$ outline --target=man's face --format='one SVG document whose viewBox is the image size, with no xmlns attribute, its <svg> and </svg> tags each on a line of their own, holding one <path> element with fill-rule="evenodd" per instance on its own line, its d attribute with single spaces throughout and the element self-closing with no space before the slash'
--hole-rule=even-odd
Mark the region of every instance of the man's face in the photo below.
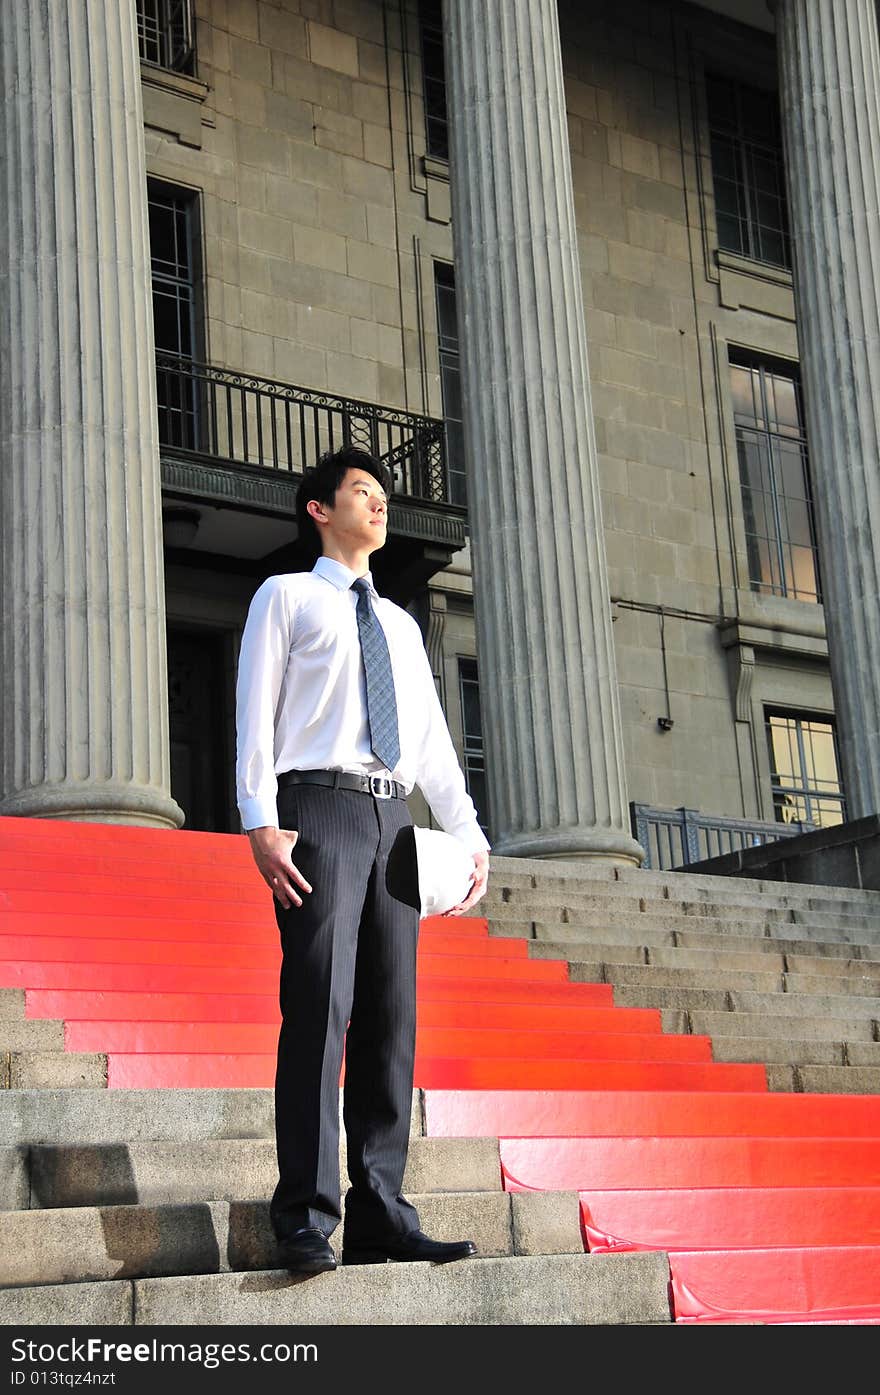
<svg viewBox="0 0 880 1395">
<path fill-rule="evenodd" d="M 328 522 L 320 529 L 325 542 L 346 548 L 365 548 L 371 552 L 383 546 L 386 540 L 387 528 L 387 496 L 378 481 L 363 469 L 349 468 L 337 489 L 333 506 L 322 506 Z"/>
</svg>

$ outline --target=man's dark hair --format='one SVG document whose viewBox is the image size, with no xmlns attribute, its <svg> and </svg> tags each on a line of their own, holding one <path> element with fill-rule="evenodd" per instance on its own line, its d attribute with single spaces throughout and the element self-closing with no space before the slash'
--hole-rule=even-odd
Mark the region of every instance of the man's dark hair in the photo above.
<svg viewBox="0 0 880 1395">
<path fill-rule="evenodd" d="M 314 467 L 306 470 L 297 492 L 296 501 L 296 514 L 300 547 L 316 556 L 321 553 L 321 536 L 316 524 L 307 511 L 308 501 L 315 500 L 330 507 L 334 506 L 336 492 L 348 469 L 360 469 L 372 476 L 390 498 L 392 481 L 390 472 L 385 465 L 369 452 L 346 444 L 334 452 L 326 452 Z"/>
</svg>

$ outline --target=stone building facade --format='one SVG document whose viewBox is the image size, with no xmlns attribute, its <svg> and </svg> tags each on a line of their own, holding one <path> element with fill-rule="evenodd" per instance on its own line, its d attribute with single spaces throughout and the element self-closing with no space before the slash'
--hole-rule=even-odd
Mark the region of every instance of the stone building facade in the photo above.
<svg viewBox="0 0 880 1395">
<path fill-rule="evenodd" d="M 379 582 L 420 618 L 449 723 L 497 851 L 639 860 L 629 802 L 751 820 L 797 817 L 823 823 L 876 811 L 880 789 L 878 559 L 878 50 L 874 0 L 663 0 L 445 0 L 328 0 L 132 0 L 17 0 L 2 11 L 5 221 L 0 249 L 0 314 L 5 342 L 22 347 L 0 374 L 4 636 L 1 812 L 235 830 L 233 692 L 238 641 L 251 595 L 265 575 L 299 565 L 291 509 L 297 466 L 341 431 L 380 443 L 402 480 Z M 434 424 L 447 418 L 446 477 L 438 493 Z"/>
</svg>

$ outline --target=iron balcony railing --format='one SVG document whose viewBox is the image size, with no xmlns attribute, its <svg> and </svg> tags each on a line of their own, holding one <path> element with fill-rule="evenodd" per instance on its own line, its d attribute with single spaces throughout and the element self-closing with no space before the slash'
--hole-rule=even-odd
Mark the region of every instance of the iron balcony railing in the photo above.
<svg viewBox="0 0 880 1395">
<path fill-rule="evenodd" d="M 630 806 L 631 826 L 633 835 L 646 852 L 645 868 L 662 870 L 681 869 L 694 862 L 791 837 L 811 830 L 816 826 L 809 822 L 771 822 L 715 815 L 705 815 L 694 809 L 683 807 L 668 809 L 632 802 Z"/>
<path fill-rule="evenodd" d="M 298 473 L 315 463 L 324 452 L 348 444 L 370 451 L 391 469 L 396 493 L 439 503 L 450 502 L 444 421 L 299 387 L 158 352 L 157 357 L 158 418 L 160 445 L 165 449 Z"/>
</svg>

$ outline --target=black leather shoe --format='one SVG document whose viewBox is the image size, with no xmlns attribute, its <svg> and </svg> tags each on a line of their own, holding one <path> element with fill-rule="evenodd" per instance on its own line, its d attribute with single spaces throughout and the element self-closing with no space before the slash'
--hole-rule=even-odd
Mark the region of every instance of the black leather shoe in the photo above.
<svg viewBox="0 0 880 1395">
<path fill-rule="evenodd" d="M 307 1274 L 315 1274 L 336 1269 L 337 1265 L 336 1256 L 325 1235 L 318 1228 L 302 1228 L 277 1240 L 277 1250 L 282 1266 L 292 1273 Z"/>
<path fill-rule="evenodd" d="M 476 1247 L 473 1241 L 444 1242 L 431 1239 L 419 1229 L 406 1234 L 374 1243 L 343 1242 L 342 1261 L 343 1265 L 382 1263 L 389 1260 L 398 1261 L 429 1261 L 439 1265 L 476 1255 Z"/>
</svg>

